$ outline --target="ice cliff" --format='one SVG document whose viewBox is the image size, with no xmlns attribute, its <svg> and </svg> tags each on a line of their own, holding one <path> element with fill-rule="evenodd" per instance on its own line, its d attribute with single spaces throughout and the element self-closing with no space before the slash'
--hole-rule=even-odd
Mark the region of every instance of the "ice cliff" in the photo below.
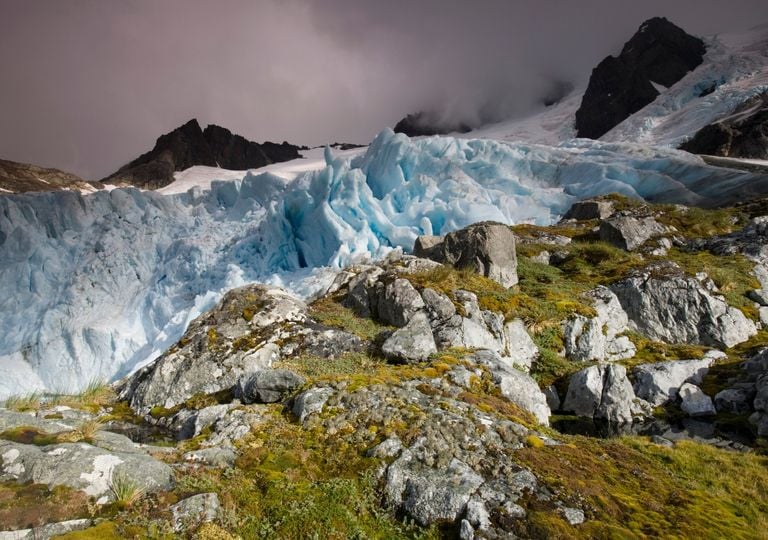
<svg viewBox="0 0 768 540">
<path fill-rule="evenodd" d="M 575 199 L 613 191 L 654 200 L 702 204 L 731 197 L 746 184 L 759 189 L 768 179 L 708 166 L 697 158 L 682 152 L 625 144 L 577 140 L 556 147 L 437 137 L 416 140 L 387 130 L 378 135 L 365 154 L 353 159 L 336 159 L 327 151 L 325 168 L 300 175 L 290 183 L 274 175 L 248 173 L 242 180 L 212 183 L 210 190 L 194 189 L 174 196 L 125 188 L 85 195 L 69 192 L 0 196 L 0 397 L 36 390 L 74 391 L 95 379 L 113 379 L 154 357 L 179 338 L 192 318 L 212 305 L 227 289 L 257 280 L 282 285 L 307 296 L 323 286 L 323 267 L 341 267 L 361 257 L 380 257 L 398 245 L 409 251 L 418 234 L 442 234 L 481 220 L 546 224 L 558 218 Z"/>
</svg>

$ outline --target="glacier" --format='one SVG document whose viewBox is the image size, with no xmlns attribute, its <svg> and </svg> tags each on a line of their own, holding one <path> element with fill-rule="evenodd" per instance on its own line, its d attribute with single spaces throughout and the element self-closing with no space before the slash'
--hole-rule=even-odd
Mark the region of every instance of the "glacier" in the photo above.
<svg viewBox="0 0 768 540">
<path fill-rule="evenodd" d="M 412 138 L 386 130 L 379 134 L 365 152 L 355 157 L 335 156 L 326 148 L 324 166 L 289 181 L 273 172 L 246 172 L 241 179 L 212 181 L 208 190 L 194 187 L 183 193 L 169 194 L 122 188 L 85 195 L 67 191 L 0 196 L 0 398 L 33 391 L 75 392 L 94 380 L 114 380 L 153 359 L 179 338 L 193 318 L 213 306 L 226 290 L 254 281 L 281 285 L 307 298 L 324 289 L 333 277 L 332 270 L 363 260 L 382 257 L 394 249 L 410 250 L 419 234 L 443 234 L 481 220 L 545 225 L 555 222 L 575 200 L 611 192 L 652 200 L 693 204 L 721 202 L 745 189 L 768 191 L 768 178 L 709 166 L 697 157 L 679 151 L 624 143 L 572 140 L 554 146 L 447 137 Z"/>
</svg>

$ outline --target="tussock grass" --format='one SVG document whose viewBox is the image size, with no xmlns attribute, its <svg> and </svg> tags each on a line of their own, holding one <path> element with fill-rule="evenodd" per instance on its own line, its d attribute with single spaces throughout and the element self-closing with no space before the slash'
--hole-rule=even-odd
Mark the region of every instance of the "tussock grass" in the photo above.
<svg viewBox="0 0 768 540">
<path fill-rule="evenodd" d="M 136 504 L 145 494 L 145 490 L 133 479 L 126 475 L 115 471 L 112 476 L 109 485 L 110 491 L 116 504 L 123 508 L 130 508 Z"/>
<path fill-rule="evenodd" d="M 20 412 L 35 411 L 39 410 L 41 407 L 42 394 L 36 392 L 26 394 L 9 396 L 3 403 L 3 406 L 8 409 Z"/>
</svg>

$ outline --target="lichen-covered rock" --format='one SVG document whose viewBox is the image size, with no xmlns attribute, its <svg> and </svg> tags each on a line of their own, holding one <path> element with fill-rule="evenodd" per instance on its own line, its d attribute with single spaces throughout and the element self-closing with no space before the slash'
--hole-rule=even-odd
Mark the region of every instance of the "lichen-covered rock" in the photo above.
<svg viewBox="0 0 768 540">
<path fill-rule="evenodd" d="M 72 532 L 86 529 L 93 524 L 93 520 L 87 518 L 64 521 L 56 523 L 51 523 L 29 529 L 25 529 L 10 531 L 0 531 L 0 540 L 48 540 L 52 538 Z"/>
<path fill-rule="evenodd" d="M 666 228 L 657 222 L 654 218 L 649 217 L 617 216 L 608 219 L 601 222 L 599 230 L 600 239 L 628 251 L 633 251 L 637 249 L 649 239 L 655 236 L 666 233 Z"/>
<path fill-rule="evenodd" d="M 322 411 L 325 404 L 334 392 L 333 388 L 325 387 L 313 387 L 300 394 L 295 398 L 292 410 L 293 414 L 299 418 L 299 421 L 303 423 L 311 414 Z"/>
<path fill-rule="evenodd" d="M 660 362 L 640 365 L 635 368 L 633 373 L 635 379 L 634 390 L 637 396 L 656 406 L 675 400 L 682 385 L 687 382 L 694 384 L 700 384 L 713 362 L 715 357 L 711 354 L 701 359 Z"/>
<path fill-rule="evenodd" d="M 385 496 L 390 502 L 400 507 L 423 526 L 438 521 L 456 521 L 464 511 L 470 497 L 485 480 L 466 464 L 453 458 L 443 470 L 423 466 L 415 459 L 412 450 L 407 449 L 387 468 Z"/>
<path fill-rule="evenodd" d="M 437 352 L 437 348 L 428 317 L 425 313 L 421 312 L 413 316 L 405 327 L 399 329 L 392 333 L 382 345 L 382 352 L 389 361 L 409 363 L 426 361 L 430 355 Z"/>
<path fill-rule="evenodd" d="M 425 288 L 421 291 L 421 295 L 424 302 L 427 313 L 431 321 L 435 324 L 451 319 L 456 313 L 456 308 L 452 301 L 446 296 L 430 288 Z"/>
<path fill-rule="evenodd" d="M 632 422 L 634 416 L 641 415 L 648 409 L 636 396 L 626 374 L 626 370 L 623 366 L 615 364 L 607 365 L 603 364 L 589 367 L 577 372 L 571 377 L 567 393 L 562 405 L 564 411 L 572 412 L 580 416 L 602 419 L 619 424 Z"/>
<path fill-rule="evenodd" d="M 705 394 L 698 386 L 690 383 L 684 383 L 679 389 L 678 393 L 681 399 L 681 409 L 690 416 L 708 416 L 717 414 L 711 398 Z"/>
<path fill-rule="evenodd" d="M 196 319 L 179 342 L 157 360 L 123 381 L 119 389 L 120 398 L 128 401 L 131 407 L 142 415 L 148 414 L 153 407 L 176 408 L 194 396 L 225 393 L 233 390 L 238 380 L 257 372 L 270 369 L 275 362 L 284 356 L 292 357 L 302 354 L 334 358 L 349 352 L 360 352 L 367 346 L 359 337 L 347 332 L 319 324 L 310 317 L 305 303 L 282 289 L 260 285 L 252 285 L 229 291 L 214 309 Z"/>
<path fill-rule="evenodd" d="M 45 484 L 50 488 L 61 485 L 82 491 L 96 500 L 98 504 L 103 504 L 112 499 L 111 486 L 115 478 L 120 477 L 125 478 L 134 483 L 138 489 L 149 491 L 168 489 L 174 484 L 173 471 L 169 466 L 143 453 L 112 452 L 84 443 L 66 443 L 50 445 L 41 447 L 0 440 L 0 481 L 14 480 L 20 483 L 29 482 Z"/>
<path fill-rule="evenodd" d="M 575 315 L 566 322 L 564 329 L 564 336 L 566 356 L 571 360 L 580 361 L 612 361 L 630 358 L 636 354 L 636 348 L 629 338 L 620 334 L 628 330 L 629 320 L 618 299 L 614 293 L 606 287 L 601 286 L 585 294 L 586 298 L 592 303 L 597 314 L 594 318 L 589 318 L 582 315 Z"/>
<path fill-rule="evenodd" d="M 245 403 L 273 403 L 281 400 L 303 385 L 306 381 L 302 376 L 286 369 L 260 370 L 253 374 L 242 377 L 237 384 L 236 395 Z"/>
<path fill-rule="evenodd" d="M 218 496 L 214 493 L 201 493 L 182 500 L 170 507 L 173 518 L 173 527 L 175 532 L 179 532 L 196 527 L 203 523 L 210 522 L 216 520 L 221 510 L 221 506 Z"/>
<path fill-rule="evenodd" d="M 685 275 L 676 264 L 669 262 L 652 265 L 612 285 L 611 289 L 616 295 L 622 307 L 629 317 L 631 328 L 650 338 L 671 343 L 691 343 L 730 348 L 745 341 L 757 333 L 756 325 L 744 316 L 741 311 L 728 305 L 723 297 L 712 294 L 699 279 Z"/>
</svg>

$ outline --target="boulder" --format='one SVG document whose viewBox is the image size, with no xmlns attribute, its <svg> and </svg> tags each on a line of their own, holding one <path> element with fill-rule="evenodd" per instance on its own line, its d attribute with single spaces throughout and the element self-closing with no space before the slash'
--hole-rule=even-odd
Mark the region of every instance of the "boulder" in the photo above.
<svg viewBox="0 0 768 540">
<path fill-rule="evenodd" d="M 506 349 L 506 355 L 516 367 L 524 371 L 529 371 L 533 363 L 539 357 L 539 350 L 535 343 L 528 333 L 526 329 L 525 325 L 521 319 L 514 319 L 505 325 L 504 329 L 507 346 Z"/>
<path fill-rule="evenodd" d="M 253 374 L 245 376 L 238 381 L 236 395 L 245 403 L 271 403 L 279 401 L 302 386 L 306 381 L 303 377 L 287 369 L 261 370 Z"/>
<path fill-rule="evenodd" d="M 544 425 L 549 425 L 549 417 L 551 413 L 545 394 L 541 391 L 535 380 L 525 373 L 514 368 L 510 359 L 501 357 L 497 352 L 490 350 L 480 350 L 464 358 L 469 362 L 486 367 L 491 374 L 502 395 L 510 401 L 534 416 L 538 422 Z"/>
<path fill-rule="evenodd" d="M 215 308 L 199 317 L 192 322 L 181 340 L 158 359 L 128 378 L 119 390 L 121 399 L 129 401 L 132 408 L 141 414 L 147 414 L 152 407 L 160 406 L 168 409 L 178 406 L 195 395 L 216 393 L 232 389 L 241 377 L 269 366 L 279 357 L 279 348 L 275 342 L 286 337 L 284 329 L 292 325 L 299 325 L 308 322 L 307 307 L 305 303 L 282 289 L 257 285 L 251 285 L 229 291 Z"/>
<path fill-rule="evenodd" d="M 622 307 L 630 319 L 630 328 L 652 339 L 675 343 L 691 343 L 729 348 L 745 341 L 757 333 L 757 328 L 741 311 L 728 305 L 723 297 L 712 294 L 706 283 L 696 278 L 685 275 L 675 263 L 668 262 L 651 265 L 612 285 L 611 289 L 616 295 Z"/>
<path fill-rule="evenodd" d="M 567 393 L 562 405 L 564 411 L 572 412 L 579 416 L 602 419 L 619 424 L 632 422 L 634 416 L 646 414 L 648 407 L 638 400 L 626 375 L 626 370 L 623 366 L 615 364 L 599 364 L 582 370 L 576 373 L 571 377 Z"/>
<path fill-rule="evenodd" d="M 417 466 L 410 450 L 406 450 L 387 468 L 385 493 L 388 501 L 395 506 L 400 508 L 424 527 L 436 521 L 447 521 L 452 522 L 458 520 L 464 512 L 471 496 L 484 481 L 482 477 L 476 473 L 466 464 L 454 458 L 444 470 Z"/>
<path fill-rule="evenodd" d="M 690 383 L 684 383 L 679 389 L 678 393 L 681 399 L 681 409 L 690 416 L 708 416 L 716 414 L 716 410 L 710 397 L 705 394 L 698 386 Z"/>
<path fill-rule="evenodd" d="M 326 387 L 313 387 L 298 395 L 294 401 L 292 409 L 293 414 L 299 418 L 299 421 L 303 423 L 311 414 L 321 412 L 325 404 L 334 392 L 332 388 Z"/>
<path fill-rule="evenodd" d="M 376 284 L 377 297 L 376 302 L 378 318 L 383 322 L 400 328 L 405 326 L 417 312 L 421 311 L 425 306 L 421 296 L 408 280 L 403 278 L 398 278 L 390 283 L 384 284 L 380 282 Z"/>
<path fill-rule="evenodd" d="M 681 386 L 687 382 L 694 384 L 700 384 L 714 360 L 713 356 L 707 356 L 697 360 L 688 360 L 670 361 L 639 365 L 634 370 L 634 376 L 635 380 L 634 389 L 636 395 L 650 403 L 655 407 L 676 399 Z"/>
<path fill-rule="evenodd" d="M 198 527 L 200 524 L 216 520 L 221 510 L 221 506 L 217 494 L 213 493 L 202 493 L 186 498 L 171 506 L 170 508 L 173 518 L 173 527 L 175 532 L 179 532 Z"/>
<path fill-rule="evenodd" d="M 599 230 L 600 240 L 610 243 L 620 248 L 630 251 L 636 250 L 652 237 L 663 234 L 667 232 L 666 228 L 651 217 L 616 216 L 608 219 L 601 222 Z"/>
<path fill-rule="evenodd" d="M 187 452 L 183 456 L 184 460 L 191 463 L 197 463 L 212 467 L 224 469 L 229 468 L 234 466 L 237 457 L 235 452 L 232 448 L 224 447 L 211 447 Z"/>
<path fill-rule="evenodd" d="M 355 311 L 360 317 L 371 317 L 373 311 L 371 307 L 371 299 L 369 291 L 373 288 L 383 271 L 380 267 L 371 267 L 359 273 L 348 281 L 348 293 L 345 301 L 346 305 Z"/>
<path fill-rule="evenodd" d="M 752 411 L 752 404 L 755 395 L 754 384 L 747 387 L 734 388 L 734 387 L 725 389 L 717 393 L 714 398 L 714 403 L 715 409 L 719 412 L 724 412 L 736 414 L 744 414 Z"/>
<path fill-rule="evenodd" d="M 419 312 L 411 318 L 406 326 L 397 330 L 390 335 L 382 345 L 382 352 L 388 360 L 397 362 L 412 363 L 426 361 L 430 355 L 437 352 L 437 348 L 428 317 L 425 313 Z"/>
<path fill-rule="evenodd" d="M 32 482 L 46 485 L 50 488 L 61 485 L 80 490 L 96 500 L 97 504 L 104 504 L 113 498 L 111 487 L 116 478 L 124 478 L 135 484 L 136 488 L 147 492 L 168 489 L 174 484 L 173 470 L 167 465 L 143 453 L 111 452 L 82 442 L 57 444 L 40 447 L 0 440 L 0 481 L 13 480 L 20 483 Z"/>
<path fill-rule="evenodd" d="M 45 524 L 41 526 L 28 529 L 0 532 L 0 540 L 48 540 L 71 532 L 85 530 L 93 525 L 93 519 L 76 519 L 61 522 Z"/>
<path fill-rule="evenodd" d="M 432 246 L 428 254 L 420 251 L 421 254 L 439 262 L 450 264 L 458 268 L 469 268 L 478 273 L 496 281 L 505 287 L 511 287 L 517 283 L 517 263 L 514 234 L 508 226 L 500 223 L 488 222 L 481 222 L 469 226 L 463 229 L 447 234 L 441 244 Z"/>
<path fill-rule="evenodd" d="M 600 219 L 600 220 L 608 218 L 613 212 L 613 202 L 608 200 L 583 200 L 573 204 L 564 216 L 563 219 L 587 220 Z"/>
<path fill-rule="evenodd" d="M 636 352 L 636 348 L 629 338 L 619 335 L 629 329 L 629 319 L 614 293 L 606 287 L 601 286 L 585 294 L 586 299 L 590 300 L 597 313 L 596 317 L 590 318 L 580 315 L 576 315 L 567 321 L 564 328 L 564 335 L 566 358 L 577 361 L 611 361 L 632 358 Z"/>
<path fill-rule="evenodd" d="M 441 248 L 444 237 L 442 236 L 436 236 L 425 235 L 417 237 L 413 250 L 413 256 L 433 259 L 435 256 L 440 257 L 437 253 Z"/>
<path fill-rule="evenodd" d="M 421 295 L 424 302 L 427 313 L 431 321 L 436 322 L 446 321 L 452 318 L 456 313 L 456 308 L 452 301 L 446 296 L 430 288 L 425 288 L 421 291 Z"/>
</svg>

